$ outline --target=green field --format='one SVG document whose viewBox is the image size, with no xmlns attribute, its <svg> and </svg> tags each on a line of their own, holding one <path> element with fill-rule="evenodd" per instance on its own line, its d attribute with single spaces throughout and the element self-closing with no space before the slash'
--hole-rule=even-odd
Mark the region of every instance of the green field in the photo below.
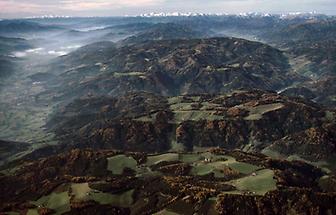
<svg viewBox="0 0 336 215">
<path fill-rule="evenodd" d="M 336 118 L 336 117 L 335 113 L 330 111 L 326 111 L 325 114 L 325 120 L 329 122 L 331 122 L 335 120 Z"/>
<path fill-rule="evenodd" d="M 88 194 L 93 190 L 90 188 L 88 183 L 81 183 L 79 184 L 72 184 L 71 187 L 72 195 L 74 195 L 74 199 L 79 200 L 88 200 L 89 198 Z"/>
<path fill-rule="evenodd" d="M 225 156 L 225 157 L 227 160 L 223 162 L 224 164 L 232 169 L 237 171 L 243 174 L 249 174 L 261 168 L 259 167 L 248 163 L 240 162 L 236 161 L 236 159 L 230 156 Z"/>
<path fill-rule="evenodd" d="M 134 119 L 135 121 L 146 122 L 153 122 L 156 118 L 157 113 L 154 113 L 154 114 L 142 116 Z"/>
<path fill-rule="evenodd" d="M 252 176 L 252 175 L 248 176 L 235 180 L 231 181 L 230 184 L 231 184 L 237 188 L 237 190 L 242 191 L 248 191 L 258 195 L 263 195 L 269 191 L 277 189 L 276 188 L 276 182 L 274 178 L 273 179 L 274 173 L 273 171 L 268 169 L 263 169 L 265 170 L 260 170 L 256 172 L 256 176 Z"/>
<path fill-rule="evenodd" d="M 134 190 L 130 190 L 120 194 L 112 194 L 100 192 L 96 192 L 92 194 L 91 195 L 92 200 L 93 200 L 101 204 L 108 204 L 113 206 L 122 207 L 130 207 L 133 203 L 133 196 Z"/>
<path fill-rule="evenodd" d="M 204 153 L 198 154 L 182 154 L 181 157 L 181 161 L 191 163 L 193 163 L 193 167 L 191 173 L 194 175 L 206 175 L 211 173 L 215 173 L 215 177 L 222 177 L 226 176 L 220 171 L 229 167 L 229 168 L 238 172 L 242 174 L 249 174 L 261 168 L 261 167 L 256 166 L 248 163 L 240 162 L 236 161 L 236 159 L 230 156 L 218 155 L 214 155 L 208 152 Z M 211 159 L 211 162 L 204 162 L 205 157 L 206 158 Z"/>
<path fill-rule="evenodd" d="M 214 177 L 221 178 L 228 176 L 234 176 L 234 180 L 224 182 L 235 187 L 236 190 L 226 192 L 224 193 L 238 194 L 263 195 L 267 192 L 276 189 L 276 182 L 274 178 L 274 172 L 269 169 L 262 169 L 262 167 L 257 166 L 247 163 L 237 161 L 234 157 L 225 155 L 217 155 L 207 151 L 196 153 L 170 153 L 147 156 L 147 162 L 143 165 L 138 165 L 134 158 L 126 155 L 118 155 L 108 158 L 108 169 L 115 174 L 122 174 L 125 167 L 134 169 L 138 177 L 144 177 L 149 176 L 162 175 L 162 172 L 153 171 L 150 167 L 161 162 L 178 161 L 188 163 L 192 168 L 188 175 L 203 176 L 214 173 Z M 70 198 L 79 202 L 92 200 L 100 204 L 109 205 L 119 207 L 129 207 L 136 206 L 137 203 L 134 203 L 134 190 L 128 190 L 121 193 L 113 194 L 100 191 L 91 188 L 88 183 L 71 183 L 66 189 L 61 192 L 53 192 L 36 200 L 31 203 L 38 207 L 45 207 L 55 210 L 57 215 L 70 211 Z M 178 201 L 155 214 L 185 214 L 184 208 L 193 208 L 185 206 L 183 201 Z M 37 208 L 28 210 L 28 214 L 37 214 Z M 213 206 L 214 202 L 210 202 L 207 207 Z"/>
<path fill-rule="evenodd" d="M 185 111 L 192 110 L 192 104 L 194 103 L 178 103 L 170 105 L 170 109 L 174 111 L 184 110 Z"/>
<path fill-rule="evenodd" d="M 38 209 L 30 209 L 28 210 L 26 215 L 39 215 L 39 214 L 37 210 Z"/>
<path fill-rule="evenodd" d="M 175 96 L 177 97 L 172 97 L 168 98 L 168 104 L 173 105 L 171 104 L 183 103 L 184 98 L 189 98 L 187 99 L 192 100 L 192 102 L 199 102 L 201 98 L 200 96 L 185 96 L 187 97 L 181 96 Z"/>
<path fill-rule="evenodd" d="M 200 154 L 180 154 L 180 161 L 187 163 L 192 163 L 202 160 L 204 160 L 204 157 Z"/>
<path fill-rule="evenodd" d="M 201 103 L 202 107 L 200 110 L 203 110 L 214 109 L 218 107 L 220 107 L 220 105 L 218 104 L 206 102 L 203 102 Z"/>
<path fill-rule="evenodd" d="M 214 176 L 220 178 L 225 176 L 220 170 L 222 169 L 219 166 L 214 163 L 200 163 L 197 165 L 193 166 L 192 171 L 191 169 L 191 174 L 197 176 L 202 176 L 207 175 L 213 173 L 214 173 Z"/>
<path fill-rule="evenodd" d="M 114 74 L 113 72 L 113 76 L 117 78 L 127 76 L 145 76 L 146 74 L 142 72 L 124 72 L 120 73 L 119 71 L 119 73 L 115 72 Z"/>
<path fill-rule="evenodd" d="M 211 121 L 216 120 L 222 120 L 224 116 L 216 115 L 216 108 L 220 105 L 208 102 L 200 102 L 201 97 L 199 96 L 194 96 L 192 97 L 185 97 L 188 99 L 188 103 L 184 101 L 183 97 L 172 97 L 168 99 L 168 103 L 170 106 L 170 108 L 174 114 L 174 118 L 173 122 L 177 123 L 190 120 L 191 121 L 207 120 Z M 195 106 L 198 108 L 193 108 L 193 106 Z"/>
<path fill-rule="evenodd" d="M 74 196 L 76 200 L 81 201 L 93 200 L 101 204 L 108 204 L 113 206 L 124 207 L 128 207 L 132 205 L 133 201 L 133 194 L 134 190 L 130 190 L 122 193 L 120 194 L 114 194 L 106 193 L 92 189 L 90 188 L 88 183 L 80 183 L 78 184 L 72 184 L 71 187 L 72 195 Z"/>
<path fill-rule="evenodd" d="M 153 166 L 151 165 L 157 164 L 164 161 L 178 161 L 179 159 L 179 154 L 177 153 L 168 153 L 164 154 L 151 156 L 148 156 L 147 159 L 146 165 L 149 166 Z"/>
<path fill-rule="evenodd" d="M 303 158 L 298 155 L 294 154 L 287 157 L 287 160 L 292 161 L 296 160 L 300 160 L 305 162 L 322 169 L 325 173 L 328 173 L 335 172 L 336 168 L 336 158 L 331 158 L 327 160 L 321 160 L 314 162 L 307 160 Z"/>
<path fill-rule="evenodd" d="M 56 211 L 56 214 L 60 214 L 70 211 L 70 198 L 67 191 L 59 193 L 53 192 L 50 195 L 44 196 L 37 200 L 32 202 L 34 205 L 48 208 L 52 209 Z M 31 211 L 32 214 L 35 211 Z"/>
<path fill-rule="evenodd" d="M 285 106 L 281 103 L 275 103 L 273 104 L 261 105 L 254 107 L 250 107 L 246 108 L 249 112 L 249 116 L 245 117 L 245 120 L 257 120 L 261 119 L 263 114 L 283 108 Z"/>
<path fill-rule="evenodd" d="M 108 164 L 107 168 L 110 172 L 111 170 L 113 174 L 120 175 L 122 174 L 125 168 L 129 168 L 135 170 L 136 170 L 137 164 L 136 160 L 134 158 L 126 156 L 127 155 L 117 155 L 106 159 L 108 160 Z"/>
<path fill-rule="evenodd" d="M 216 111 L 197 110 L 193 110 L 191 111 L 174 111 L 174 122 L 181 122 L 190 120 L 191 121 L 210 120 L 208 121 L 220 120 L 224 119 L 224 117 L 219 115 L 215 115 Z"/>
<path fill-rule="evenodd" d="M 6 215 L 20 215 L 20 213 L 16 212 L 7 212 Z"/>
<path fill-rule="evenodd" d="M 154 215 L 180 215 L 180 214 L 170 211 L 166 209 L 165 209 L 161 211 L 153 214 Z"/>
<path fill-rule="evenodd" d="M 85 201 L 92 200 L 97 202 L 100 204 L 108 204 L 113 206 L 122 207 L 130 207 L 133 203 L 133 194 L 134 190 L 129 190 L 125 192 L 116 194 L 105 193 L 94 189 L 90 188 L 88 183 L 72 183 L 70 192 L 54 193 L 54 192 L 47 196 L 45 196 L 36 201 L 31 203 L 37 206 L 42 206 L 48 208 L 53 209 L 59 214 L 63 213 L 70 210 L 69 200 L 72 195 L 76 201 Z M 35 212 L 32 209 L 31 213 Z"/>
<path fill-rule="evenodd" d="M 324 172 L 328 174 L 336 171 L 336 157 L 332 157 L 328 159 L 324 160 L 321 160 L 314 162 L 308 160 L 303 158 L 296 154 L 293 154 L 288 156 L 280 153 L 274 150 L 267 148 L 266 148 L 261 152 L 264 154 L 270 157 L 278 159 L 285 159 L 291 161 L 298 160 L 303 161 L 317 167 L 322 169 Z"/>
<path fill-rule="evenodd" d="M 144 165 L 146 166 L 138 166 L 136 170 L 136 177 L 148 177 L 159 176 L 163 174 L 161 173 L 160 172 L 151 170 L 148 166 Z"/>
<path fill-rule="evenodd" d="M 142 166 L 138 165 L 134 158 L 123 155 L 119 155 L 108 158 L 108 170 L 112 171 L 112 173 L 118 175 L 122 174 L 126 167 L 135 170 L 137 177 L 152 176 L 159 175 L 162 173 L 151 170 L 150 166 L 164 162 L 180 161 L 181 162 L 190 164 L 192 167 L 190 174 L 202 176 L 214 173 L 215 177 L 225 177 L 224 170 L 227 170 L 228 168 L 244 175 L 250 174 L 262 168 L 248 163 L 236 161 L 234 157 L 222 155 L 215 155 L 209 152 L 201 152 L 199 153 L 168 153 L 148 156 L 147 159 L 146 164 Z M 210 162 L 206 162 L 205 159 L 210 159 Z M 86 189 L 84 188 L 77 188 L 80 189 Z"/>
<path fill-rule="evenodd" d="M 201 97 L 197 96 L 191 97 L 186 97 L 188 100 L 188 102 L 185 102 L 183 96 L 179 97 L 174 97 L 168 98 L 168 104 L 170 105 L 170 109 L 174 114 L 174 119 L 170 122 L 175 123 L 179 123 L 185 121 L 194 121 L 207 120 L 211 121 L 218 120 L 223 120 L 224 117 L 216 114 L 216 109 L 219 105 L 214 103 L 206 102 L 199 102 Z M 140 121 L 151 122 L 155 119 L 156 113 L 140 117 L 134 120 Z"/>
<path fill-rule="evenodd" d="M 215 155 L 209 152 L 203 152 L 201 153 L 168 153 L 157 155 L 148 156 L 146 165 L 150 166 L 154 164 L 157 164 L 163 161 L 179 161 L 192 164 L 194 163 L 203 162 L 205 158 L 209 158 L 210 159 L 214 162 L 219 161 L 224 162 L 228 161 L 228 158 L 233 160 L 232 163 L 236 160 L 232 157 L 221 155 Z"/>
<path fill-rule="evenodd" d="M 168 98 L 168 104 L 170 104 L 170 105 L 182 102 L 183 98 L 182 96 L 178 96 L 176 97 L 172 97 Z"/>
<path fill-rule="evenodd" d="M 171 147 L 170 152 L 183 152 L 185 149 L 185 145 L 184 147 L 183 143 L 181 143 L 177 142 L 174 138 L 171 142 Z"/>
</svg>

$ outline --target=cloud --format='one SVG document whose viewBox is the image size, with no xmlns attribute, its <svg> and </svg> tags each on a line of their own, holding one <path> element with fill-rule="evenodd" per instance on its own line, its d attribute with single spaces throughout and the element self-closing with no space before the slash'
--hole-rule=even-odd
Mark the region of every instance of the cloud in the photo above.
<svg viewBox="0 0 336 215">
<path fill-rule="evenodd" d="M 33 3 L 25 2 L 7 1 L 1 0 L 0 3 L 0 7 L 2 11 L 11 12 L 11 11 L 26 12 L 37 11 L 41 9 L 41 6 Z"/>
<path fill-rule="evenodd" d="M 87 1 L 79 0 L 64 0 L 60 1 L 60 8 L 67 10 L 72 10 L 77 11 L 75 10 L 82 11 L 89 10 L 104 9 L 109 8 L 113 9 L 127 7 L 136 7 L 140 5 L 143 6 L 150 6 L 155 5 L 161 2 L 162 1 L 154 0 L 126 0 L 122 1 L 114 0 L 110 1 L 104 0 Z"/>
<path fill-rule="evenodd" d="M 102 15 L 98 12 L 105 11 L 105 15 L 115 15 L 113 14 L 108 14 L 107 11 L 112 11 L 112 13 L 116 13 L 116 12 L 139 7 L 143 8 L 146 7 L 153 7 L 159 4 L 164 3 L 164 0 L 99 0 L 0 0 L 0 17 L 18 17 L 38 15 L 45 15 L 49 14 L 62 15 L 78 15 L 82 16 L 89 15 Z"/>
<path fill-rule="evenodd" d="M 124 1 L 116 0 L 54 0 L 44 0 L 46 1 L 38 0 L 0 0 L 0 6 L 1 10 L 5 11 L 7 10 L 12 11 L 16 10 L 17 11 L 34 11 L 43 10 L 47 11 L 56 10 L 87 10 L 104 9 L 108 8 L 112 9 L 126 7 L 148 6 L 152 6 L 163 2 L 163 0 L 122 0 Z"/>
</svg>

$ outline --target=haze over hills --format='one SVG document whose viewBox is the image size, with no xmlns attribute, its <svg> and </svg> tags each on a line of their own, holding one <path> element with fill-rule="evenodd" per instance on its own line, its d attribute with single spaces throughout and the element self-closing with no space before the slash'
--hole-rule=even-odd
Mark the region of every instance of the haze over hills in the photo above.
<svg viewBox="0 0 336 215">
<path fill-rule="evenodd" d="M 335 17 L 312 13 L 279 15 L 251 13 L 233 15 L 225 14 L 178 14 L 152 13 L 129 17 L 98 17 L 36 18 L 0 21 L 0 184 L 0 213 L 11 214 L 196 214 L 335 214 L 336 102 Z"/>
<path fill-rule="evenodd" d="M 74 53 L 62 57 L 57 61 L 51 64 L 50 73 L 55 75 L 57 70 L 61 72 L 58 77 L 50 76 L 56 84 L 51 91 L 59 91 L 58 95 L 65 99 L 72 96 L 101 95 L 117 96 L 132 91 L 149 91 L 164 95 L 172 95 L 202 93 L 221 93 L 242 88 L 257 88 L 269 90 L 274 90 L 283 88 L 300 78 L 288 73 L 289 67 L 287 60 L 280 51 L 259 43 L 239 39 L 213 38 L 211 39 L 201 39 L 152 41 L 128 45 L 116 48 L 112 43 L 104 43 L 92 44 L 79 49 Z M 283 76 L 284 72 L 289 74 Z"/>
</svg>

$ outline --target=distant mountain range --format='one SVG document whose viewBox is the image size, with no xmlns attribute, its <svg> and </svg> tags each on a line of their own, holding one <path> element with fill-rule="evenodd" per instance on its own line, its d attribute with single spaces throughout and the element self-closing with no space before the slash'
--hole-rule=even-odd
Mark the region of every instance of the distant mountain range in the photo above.
<svg viewBox="0 0 336 215">
<path fill-rule="evenodd" d="M 210 13 L 188 12 L 153 12 L 145 13 L 138 15 L 126 15 L 123 17 L 145 17 L 149 18 L 156 17 L 186 17 L 209 16 L 230 16 L 253 17 L 279 17 L 283 19 L 289 19 L 301 17 L 307 18 L 320 17 L 326 17 L 328 16 L 315 11 L 313 12 L 300 12 L 278 13 L 270 13 L 252 12 L 230 13 Z M 99 16 L 83 17 L 70 16 L 60 15 L 44 15 L 40 16 L 27 17 L 24 19 L 62 19 L 83 18 L 99 18 Z"/>
<path fill-rule="evenodd" d="M 31 22 L 23 20 L 3 20 L 1 21 L 0 22 L 0 34 L 26 33 L 31 32 L 29 33 L 35 32 L 52 30 L 59 29 L 59 27 L 51 26 L 44 26 L 34 22 Z"/>
</svg>

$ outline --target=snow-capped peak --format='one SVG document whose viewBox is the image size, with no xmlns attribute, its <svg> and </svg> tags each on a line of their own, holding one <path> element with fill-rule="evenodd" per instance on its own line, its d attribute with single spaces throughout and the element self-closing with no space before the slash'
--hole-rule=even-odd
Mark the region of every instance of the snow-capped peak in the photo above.
<svg viewBox="0 0 336 215">
<path fill-rule="evenodd" d="M 320 14 L 315 11 L 311 12 L 291 12 L 283 14 L 280 15 L 280 18 L 283 19 L 291 19 L 300 17 L 301 18 L 313 18 L 317 16 L 321 16 L 321 14 Z"/>
<path fill-rule="evenodd" d="M 186 16 L 202 16 L 207 15 L 202 13 L 187 12 L 189 13 L 174 12 L 170 12 L 166 13 L 162 12 L 157 13 L 155 12 L 150 12 L 152 13 L 147 13 L 139 15 L 141 17 L 169 17 Z"/>
<path fill-rule="evenodd" d="M 155 12 L 147 13 L 136 16 L 137 17 L 177 17 L 181 16 L 181 17 L 202 16 L 228 16 L 249 17 L 272 17 L 272 16 L 281 18 L 282 19 L 288 19 L 300 17 L 303 18 L 308 18 L 315 17 L 321 15 L 314 11 L 315 12 L 293 12 L 281 14 L 262 13 L 260 12 L 243 12 L 235 14 L 221 13 L 207 13 L 187 12 Z"/>
<path fill-rule="evenodd" d="M 46 19 L 61 18 L 72 18 L 71 16 L 59 15 L 41 15 L 43 16 L 38 16 L 26 17 L 26 19 Z"/>
</svg>

